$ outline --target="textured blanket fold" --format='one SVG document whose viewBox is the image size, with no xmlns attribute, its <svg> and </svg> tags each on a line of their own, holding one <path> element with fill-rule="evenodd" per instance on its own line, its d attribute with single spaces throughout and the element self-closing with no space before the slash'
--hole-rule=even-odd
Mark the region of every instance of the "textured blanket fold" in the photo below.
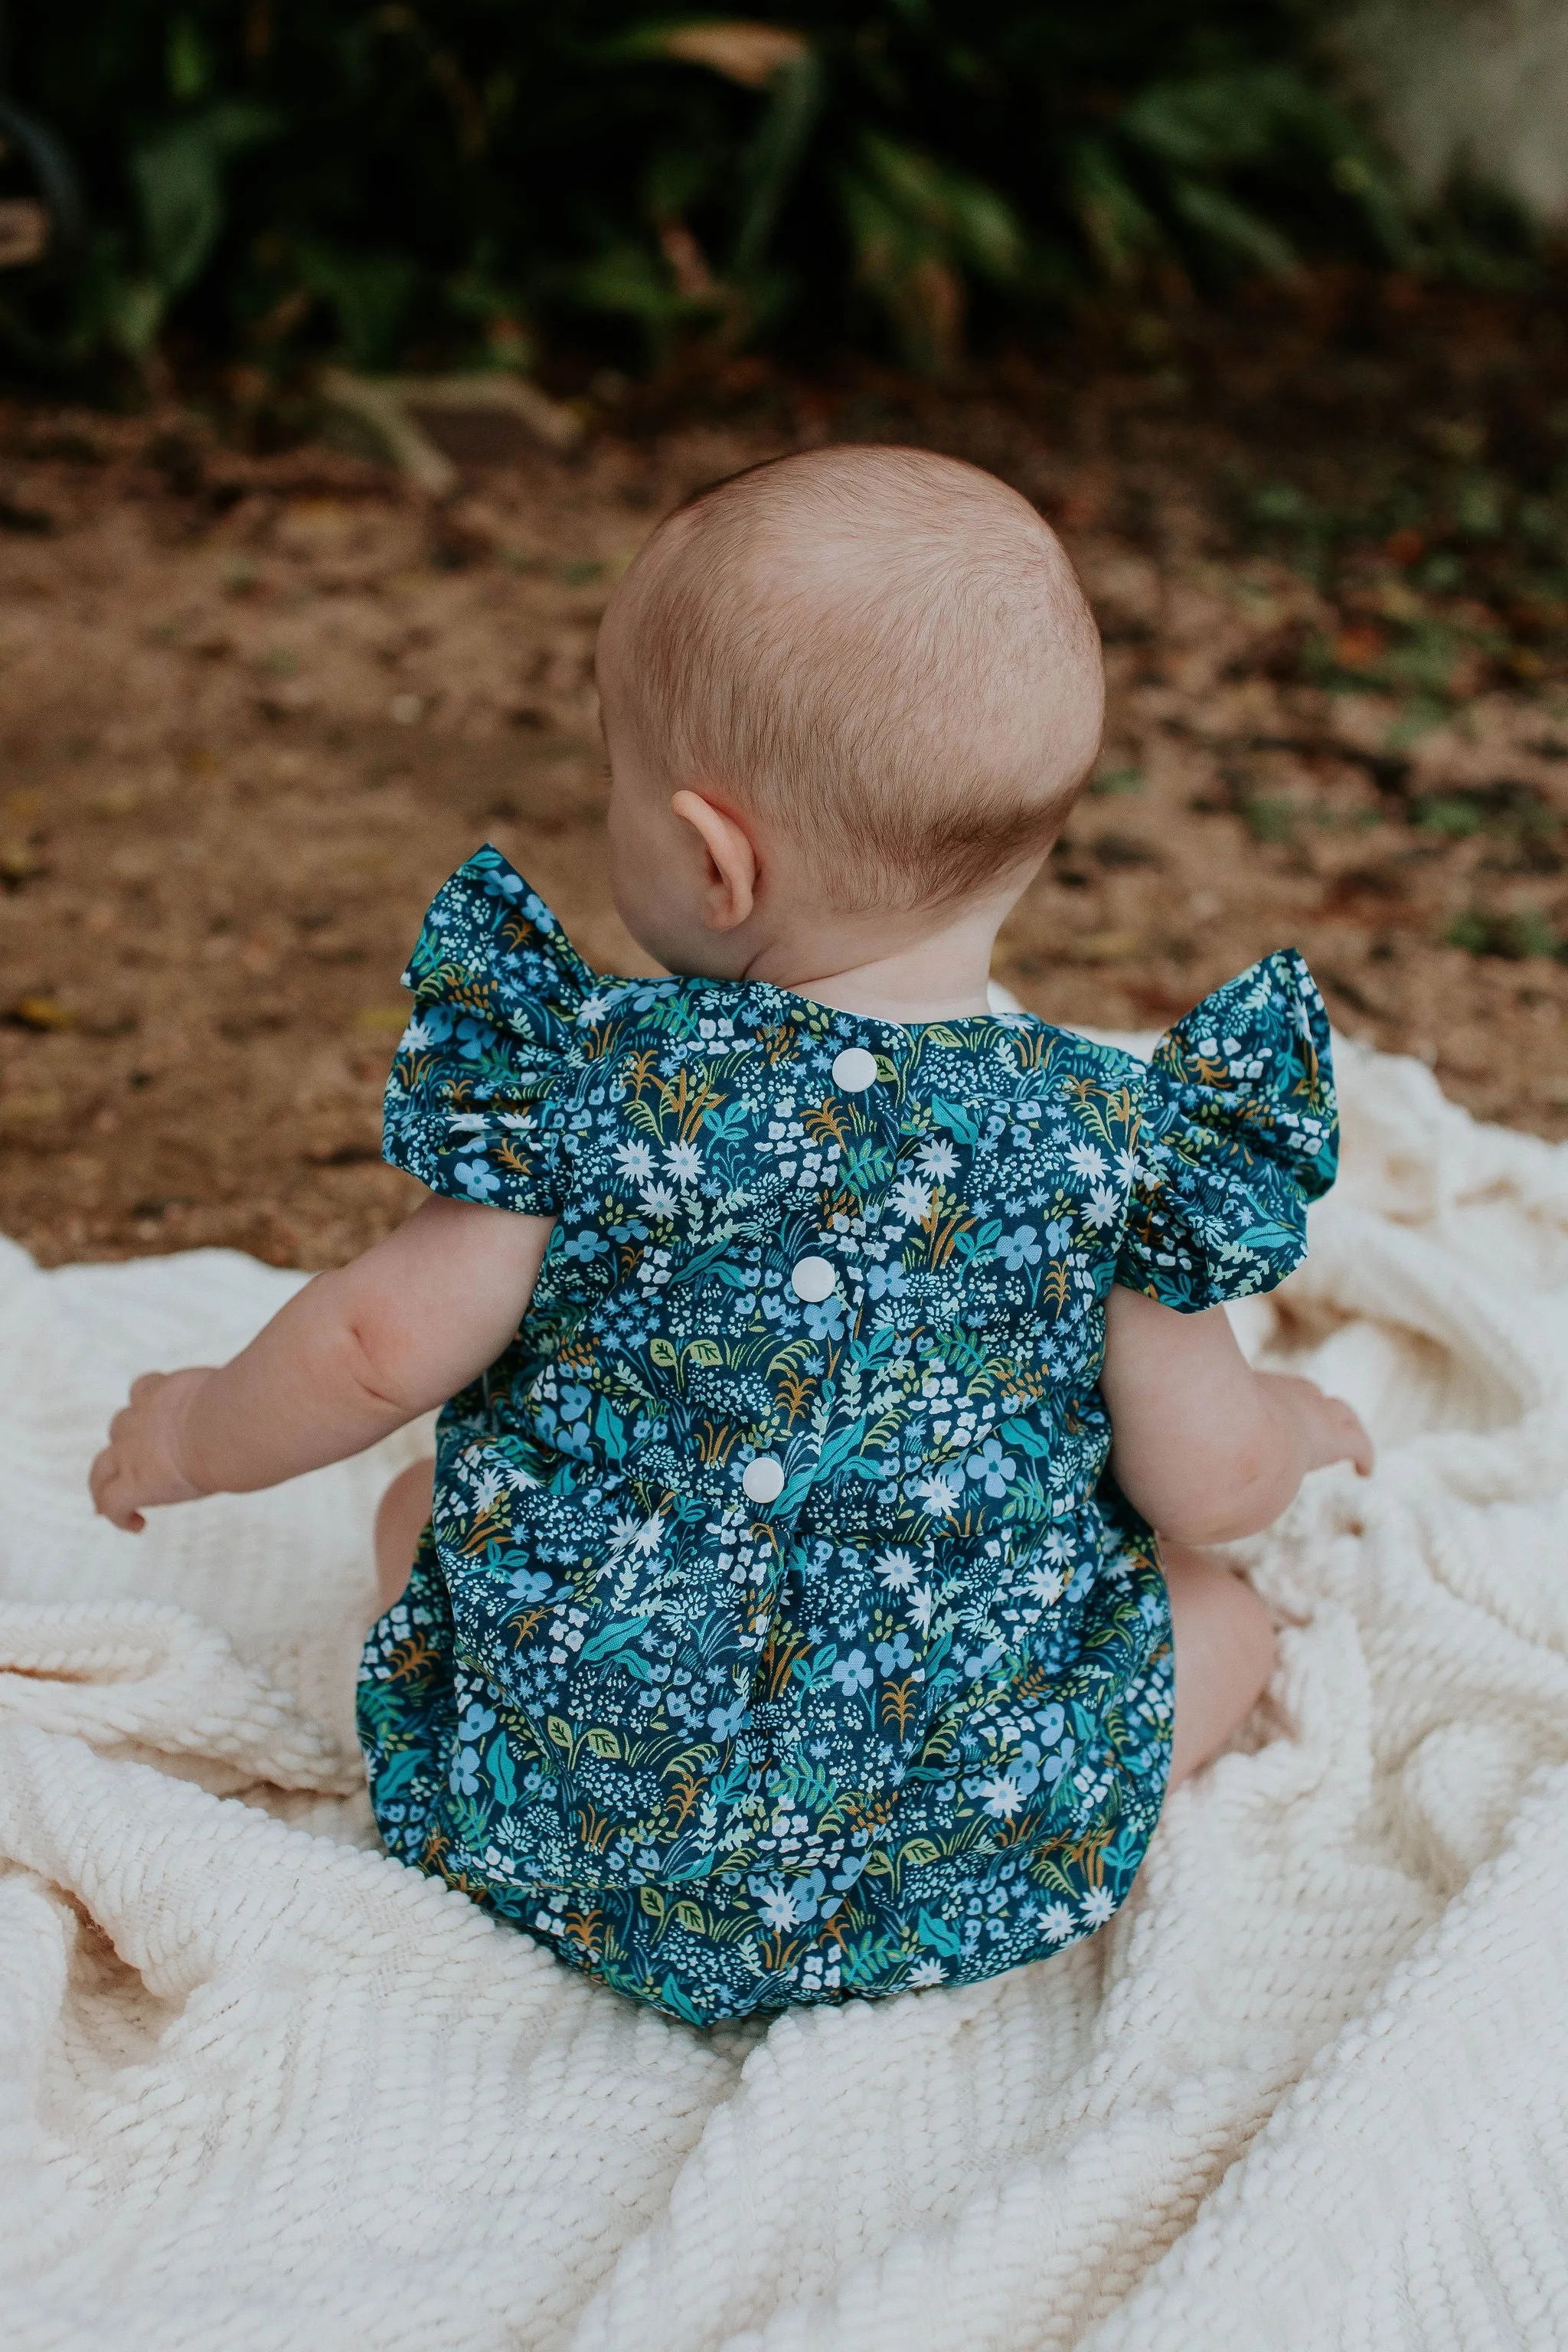
<svg viewBox="0 0 1568 2352">
<path fill-rule="evenodd" d="M 285 1489 L 159 1514 L 139 1540 L 91 1520 L 82 1482 L 104 1424 L 136 1370 L 231 1353 L 299 1280 L 226 1253 L 45 1273 L 0 1243 L 0 2296 L 16 2350 L 412 2352 L 894 2352 L 1495 2347 L 1568 2343 L 1568 1151 L 1468 1121 L 1415 1064 L 1341 1049 L 1348 1150 L 1340 1191 L 1313 1213 L 1309 1264 L 1274 1300 L 1239 1310 L 1247 1345 L 1351 1396 L 1381 1444 L 1374 1479 L 1326 1471 L 1245 1558 L 1284 1628 L 1276 1685 L 1237 1749 L 1173 1799 L 1127 1909 L 1087 1945 L 984 1985 L 700 2033 L 634 2009 L 375 1848 L 352 1727 L 353 1668 L 371 1599 L 370 1512 L 420 1433 Z"/>
</svg>

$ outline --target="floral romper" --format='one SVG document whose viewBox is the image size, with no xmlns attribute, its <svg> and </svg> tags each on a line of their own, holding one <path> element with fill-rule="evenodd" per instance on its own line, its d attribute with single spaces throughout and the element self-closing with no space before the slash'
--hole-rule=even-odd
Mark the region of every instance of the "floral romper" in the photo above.
<svg viewBox="0 0 1568 2352">
<path fill-rule="evenodd" d="M 1338 1134 L 1323 1003 L 1299 955 L 1275 953 L 1205 1000 L 1161 1041 L 1151 1065 L 1020 1013 L 894 1025 L 760 982 L 595 978 L 521 877 L 487 846 L 442 887 L 412 958 L 416 1007 L 388 1082 L 385 1156 L 440 1193 L 556 1219 L 530 1308 L 512 1344 L 439 1418 L 435 1506 L 406 1592 L 368 1637 L 358 1702 L 373 1802 L 387 1848 L 512 1921 L 592 1977 L 689 2022 L 986 1978 L 1059 1948 L 1109 1920 L 1127 1894 L 1157 1821 L 1169 1769 L 1173 1690 L 1170 1613 L 1153 1537 L 1107 1474 L 1110 1430 L 1099 1387 L 1107 1291 L 1117 1281 L 1184 1311 L 1272 1288 L 1302 1256 L 1306 1203 L 1333 1181 Z"/>
</svg>

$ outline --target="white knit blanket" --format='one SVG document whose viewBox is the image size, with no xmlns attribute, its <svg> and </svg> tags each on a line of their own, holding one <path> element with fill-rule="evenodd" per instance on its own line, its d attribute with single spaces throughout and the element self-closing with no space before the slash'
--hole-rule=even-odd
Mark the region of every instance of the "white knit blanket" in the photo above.
<svg viewBox="0 0 1568 2352">
<path fill-rule="evenodd" d="M 161 1513 L 139 1541 L 91 1520 L 82 1482 L 103 1424 L 137 1369 L 218 1357 L 241 1342 L 297 1280 L 225 1252 L 44 1274 L 0 1245 L 0 2307 L 12 2350 L 486 2352 L 999 2352 L 1535 2347 L 1568 2344 L 1568 1152 L 1468 1121 L 1414 1063 L 1346 1053 L 1347 1170 L 1279 1306 L 1249 1308 L 1247 1337 L 1355 1400 L 1383 1447 L 1374 1480 L 1323 1472 L 1249 1558 L 1283 1628 L 1279 1677 L 1241 1746 L 1173 1799 L 1127 1908 L 1089 1944 L 991 1983 L 702 2034 L 636 2010 L 374 1848 L 351 1726 L 353 1659 L 370 1604 L 372 1501 L 416 1438 L 278 1492 Z"/>
</svg>

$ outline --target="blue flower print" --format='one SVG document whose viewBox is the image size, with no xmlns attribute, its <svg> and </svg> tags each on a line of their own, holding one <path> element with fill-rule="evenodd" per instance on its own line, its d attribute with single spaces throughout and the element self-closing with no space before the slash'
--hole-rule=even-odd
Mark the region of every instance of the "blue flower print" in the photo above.
<svg viewBox="0 0 1568 2352">
<path fill-rule="evenodd" d="M 573 1422 L 566 1420 L 552 1402 L 542 1402 L 534 1409 L 534 1426 L 536 1434 L 548 1443 L 563 1454 L 577 1461 L 586 1461 L 592 1454 L 591 1432 L 585 1421 Z"/>
<path fill-rule="evenodd" d="M 599 979 L 504 858 L 484 849 L 444 887 L 408 965 L 415 1003 L 387 1087 L 386 1156 L 436 1192 L 555 1221 L 522 1328 L 440 1416 L 436 1503 L 404 1598 L 367 1640 L 358 1704 L 373 1803 L 386 1847 L 621 1992 L 694 2023 L 987 1978 L 1087 1936 L 1126 1898 L 1159 1814 L 1168 1764 L 1173 1689 L 1168 1602 L 1152 1536 L 1106 1476 L 1110 1430 L 1096 1378 L 1113 1280 L 1186 1312 L 1271 1287 L 1301 1255 L 1305 1205 L 1331 1181 L 1337 1136 L 1322 1006 L 1299 958 L 1270 956 L 1166 1034 L 1150 1065 L 1023 1015 L 896 1027 L 753 982 Z M 841 1274 L 828 1300 L 797 1299 L 791 1272 L 821 1255 Z M 877 1080 L 847 1090 L 833 1075 L 849 1052 Z"/>
<path fill-rule="evenodd" d="M 836 1295 L 822 1302 L 808 1304 L 805 1310 L 805 1325 L 814 1338 L 837 1343 L 844 1336 L 844 1308 L 841 1300 Z"/>
<path fill-rule="evenodd" d="M 486 1202 L 501 1190 L 501 1178 L 484 1160 L 476 1159 L 470 1161 L 457 1161 L 452 1171 L 455 1181 L 468 1198 L 482 1202 Z"/>
<path fill-rule="evenodd" d="M 986 1440 L 980 1449 L 969 1456 L 965 1464 L 966 1475 L 973 1481 L 981 1482 L 987 1496 L 999 1499 L 1005 1496 L 1008 1486 L 1017 1475 L 1017 1464 L 1014 1457 L 1005 1454 L 1000 1442 L 994 1437 Z"/>
<path fill-rule="evenodd" d="M 591 1263 L 595 1256 L 607 1251 L 610 1244 L 604 1235 L 588 1228 L 569 1239 L 563 1244 L 563 1254 L 567 1258 L 578 1260 L 584 1264 Z"/>
<path fill-rule="evenodd" d="M 1066 1712 L 1060 1703 L 1052 1702 L 1034 1717 L 1040 1749 L 1055 1751 L 1044 1756 L 1040 1763 L 1040 1777 L 1047 1783 L 1054 1783 L 1068 1769 L 1077 1754 L 1077 1743 L 1066 1730 Z"/>
</svg>

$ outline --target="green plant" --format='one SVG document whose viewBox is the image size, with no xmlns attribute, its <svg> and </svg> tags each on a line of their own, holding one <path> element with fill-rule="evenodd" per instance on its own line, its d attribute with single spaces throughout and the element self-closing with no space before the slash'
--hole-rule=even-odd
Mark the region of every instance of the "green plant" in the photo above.
<svg viewBox="0 0 1568 2352">
<path fill-rule="evenodd" d="M 1517 961 L 1534 957 L 1563 958 L 1566 949 L 1547 915 L 1537 908 L 1505 913 L 1489 913 L 1469 908 L 1453 919 L 1444 935 L 1446 943 L 1461 949 L 1473 955 L 1490 956 Z"/>
<path fill-rule="evenodd" d="M 1329 92 L 1297 0 L 1136 0 L 1100 11 L 1008 0 L 805 0 L 787 26 L 725 19 L 655 19 L 623 0 L 247 0 L 60 1 L 18 23 L 12 79 L 27 104 L 57 125 L 87 172 L 96 230 L 81 263 L 62 279 L 12 280 L 0 305 L 0 338 L 35 366 L 80 367 L 116 351 L 142 361 L 161 338 L 272 366 L 332 348 L 372 368 L 418 356 L 525 364 L 542 330 L 601 342 L 608 357 L 659 359 L 685 338 L 727 346 L 777 334 L 885 338 L 910 362 L 940 371 L 960 352 L 969 317 L 1173 271 L 1187 278 L 1281 271 L 1322 250 L 1409 262 L 1416 241 L 1397 183 L 1376 144 Z"/>
</svg>

